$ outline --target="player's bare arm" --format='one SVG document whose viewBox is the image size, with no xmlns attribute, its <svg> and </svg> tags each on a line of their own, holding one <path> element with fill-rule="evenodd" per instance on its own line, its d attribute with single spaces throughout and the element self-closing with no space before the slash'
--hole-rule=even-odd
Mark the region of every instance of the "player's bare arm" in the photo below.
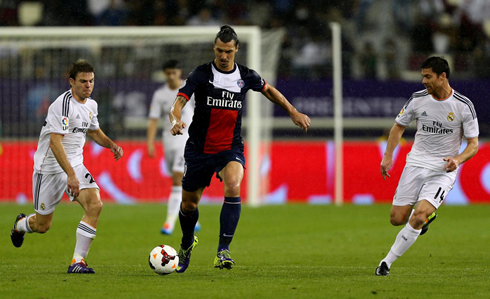
<svg viewBox="0 0 490 299">
<path fill-rule="evenodd" d="M 113 154 L 116 161 L 120 159 L 123 155 L 123 149 L 120 147 L 108 137 L 105 134 L 99 127 L 97 130 L 88 130 L 88 134 L 92 140 L 93 140 L 102 147 L 109 148 Z"/>
<path fill-rule="evenodd" d="M 467 161 L 473 157 L 478 151 L 478 137 L 474 137 L 476 138 L 467 138 L 467 145 L 463 152 L 458 155 L 454 157 L 447 157 L 443 159 L 443 160 L 447 162 L 445 166 L 445 171 L 450 172 L 454 171 L 463 163 Z"/>
<path fill-rule="evenodd" d="M 171 134 L 175 136 L 176 135 L 183 135 L 182 130 L 187 127 L 186 123 L 182 122 L 181 119 L 182 111 L 183 107 L 187 104 L 187 100 L 185 97 L 181 96 L 177 96 L 176 99 L 173 104 L 169 114 L 169 118 L 171 123 L 172 123 Z"/>
<path fill-rule="evenodd" d="M 398 145 L 403 134 L 405 130 L 405 127 L 396 123 L 395 123 L 392 128 L 389 135 L 386 149 L 380 166 L 383 179 L 386 180 L 386 177 L 390 177 L 390 174 L 388 172 L 391 168 L 393 164 L 393 153 L 395 149 Z"/>
<path fill-rule="evenodd" d="M 158 123 L 158 119 L 152 118 L 150 118 L 148 122 L 147 135 L 147 149 L 148 155 L 152 158 L 156 157 L 155 156 L 155 148 L 154 144 L 157 128 Z"/>
<path fill-rule="evenodd" d="M 50 135 L 50 147 L 57 161 L 61 167 L 67 175 L 67 189 L 75 198 L 78 197 L 80 191 L 79 188 L 80 184 L 77 178 L 73 168 L 68 160 L 66 153 L 62 144 L 62 140 L 64 135 L 60 134 L 52 133 Z"/>
<path fill-rule="evenodd" d="M 276 88 L 269 84 L 268 83 L 265 89 L 262 94 L 272 102 L 278 105 L 288 112 L 294 124 L 302 128 L 306 132 L 311 123 L 310 118 L 305 114 L 298 112 L 294 106 L 290 104 L 290 103 L 281 92 L 279 92 Z"/>
</svg>

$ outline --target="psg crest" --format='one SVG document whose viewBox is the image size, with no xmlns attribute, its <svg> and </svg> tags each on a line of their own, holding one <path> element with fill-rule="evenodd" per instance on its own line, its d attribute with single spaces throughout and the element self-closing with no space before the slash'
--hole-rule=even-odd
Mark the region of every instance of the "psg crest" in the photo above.
<svg viewBox="0 0 490 299">
<path fill-rule="evenodd" d="M 243 80 L 242 81 L 241 79 L 237 81 L 237 84 L 239 88 L 243 88 L 245 84 Z"/>
</svg>

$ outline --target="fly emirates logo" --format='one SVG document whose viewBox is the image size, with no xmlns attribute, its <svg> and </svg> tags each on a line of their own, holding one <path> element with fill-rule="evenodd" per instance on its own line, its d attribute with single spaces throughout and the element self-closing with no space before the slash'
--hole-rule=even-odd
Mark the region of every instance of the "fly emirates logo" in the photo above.
<svg viewBox="0 0 490 299">
<path fill-rule="evenodd" d="M 234 96 L 237 95 L 227 91 L 222 91 L 221 98 L 219 99 L 214 98 L 210 96 L 207 97 L 207 104 L 208 106 L 217 107 L 228 108 L 241 109 L 242 107 L 242 101 L 238 100 L 234 100 Z"/>
<path fill-rule="evenodd" d="M 423 123 L 422 130 L 431 133 L 444 135 L 445 134 L 449 134 L 453 133 L 453 129 L 449 129 L 443 128 L 442 123 L 441 123 L 437 121 L 433 121 L 432 124 L 432 126 L 428 126 L 424 124 Z"/>
</svg>

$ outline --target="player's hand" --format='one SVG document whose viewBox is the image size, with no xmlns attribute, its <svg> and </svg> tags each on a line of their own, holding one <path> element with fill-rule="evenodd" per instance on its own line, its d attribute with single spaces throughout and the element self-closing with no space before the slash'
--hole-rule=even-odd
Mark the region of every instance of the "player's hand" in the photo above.
<svg viewBox="0 0 490 299">
<path fill-rule="evenodd" d="M 75 198 L 76 198 L 79 196 L 80 190 L 79 191 L 80 184 L 75 174 L 71 175 L 68 175 L 67 182 L 67 190 L 69 194 Z"/>
<path fill-rule="evenodd" d="M 186 128 L 186 124 L 184 122 L 180 121 L 175 121 L 171 129 L 171 133 L 173 136 L 178 135 L 183 135 L 183 134 L 182 130 Z"/>
<path fill-rule="evenodd" d="M 447 162 L 444 168 L 444 169 L 446 172 L 450 172 L 454 171 L 459 167 L 460 163 L 460 162 L 452 157 L 447 157 L 443 159 L 446 163 Z"/>
<path fill-rule="evenodd" d="M 306 132 L 311 123 L 311 121 L 309 117 L 305 114 L 303 114 L 297 111 L 296 111 L 290 115 L 293 122 L 293 123 L 301 128 Z"/>
<path fill-rule="evenodd" d="M 110 149 L 114 156 L 114 158 L 116 161 L 120 159 L 123 155 L 123 149 L 117 145 L 118 144 L 113 143 Z"/>
<path fill-rule="evenodd" d="M 153 143 L 151 143 L 147 145 L 147 152 L 149 156 L 149 157 L 154 158 L 155 156 L 155 148 Z"/>
<path fill-rule="evenodd" d="M 388 174 L 388 170 L 390 170 L 393 164 L 393 161 L 392 156 L 385 155 L 382 160 L 380 166 L 381 174 L 384 180 L 386 180 L 386 177 L 391 177 L 389 173 Z"/>
</svg>

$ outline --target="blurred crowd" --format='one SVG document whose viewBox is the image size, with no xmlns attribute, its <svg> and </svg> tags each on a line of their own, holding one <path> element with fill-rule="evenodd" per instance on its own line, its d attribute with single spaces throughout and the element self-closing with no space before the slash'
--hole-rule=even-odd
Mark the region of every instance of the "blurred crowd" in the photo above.
<svg viewBox="0 0 490 299">
<path fill-rule="evenodd" d="M 265 29 L 281 27 L 288 30 L 282 47 L 278 77 L 316 79 L 331 76 L 331 42 L 329 22 L 338 22 L 342 24 L 343 76 L 347 78 L 392 80 L 409 79 L 418 73 L 420 64 L 428 55 L 435 54 L 444 55 L 452 64 L 454 76 L 465 79 L 472 78 L 490 78 L 490 1 L 486 0 L 294 0 L 92 0 L 79 1 L 41 0 L 36 1 L 2 0 L 0 4 L 0 26 L 185 26 L 216 26 L 221 24 L 240 25 L 258 25 Z"/>
</svg>

